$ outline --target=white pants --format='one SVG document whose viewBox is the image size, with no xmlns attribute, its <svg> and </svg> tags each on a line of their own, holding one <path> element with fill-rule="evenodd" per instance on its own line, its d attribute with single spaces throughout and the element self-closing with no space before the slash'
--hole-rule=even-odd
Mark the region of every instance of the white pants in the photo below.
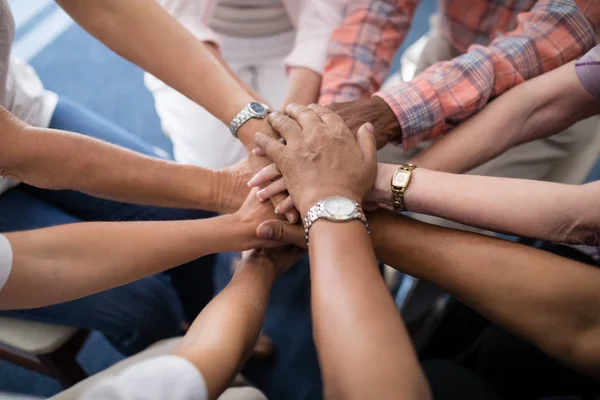
<svg viewBox="0 0 600 400">
<path fill-rule="evenodd" d="M 146 73 L 145 82 L 154 98 L 156 110 L 161 121 L 163 131 L 169 136 L 173 144 L 175 159 L 179 162 L 213 169 L 222 168 L 236 163 L 245 157 L 245 150 L 240 141 L 234 138 L 227 127 L 203 108 L 153 76 Z M 291 51 L 294 43 L 295 31 L 270 37 L 249 39 L 236 37 L 221 36 L 221 46 L 222 56 L 236 75 L 244 82 L 250 86 L 268 101 L 271 106 L 277 108 L 282 105 L 287 89 L 287 80 L 283 60 Z"/>
</svg>

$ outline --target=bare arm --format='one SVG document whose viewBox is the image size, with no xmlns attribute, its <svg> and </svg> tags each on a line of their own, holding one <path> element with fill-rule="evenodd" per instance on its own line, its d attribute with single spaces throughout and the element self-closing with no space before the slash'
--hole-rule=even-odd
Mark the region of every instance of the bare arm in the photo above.
<svg viewBox="0 0 600 400">
<path fill-rule="evenodd" d="M 225 212 L 233 212 L 238 208 L 247 191 L 242 182 L 242 171 L 237 172 L 229 170 L 213 171 L 192 166 L 186 166 L 142 155 L 98 140 L 74 133 L 49 129 L 30 127 L 4 109 L 0 109 L 0 175 L 15 178 L 37 187 L 51 189 L 71 189 L 102 197 L 120 201 L 170 207 L 195 208 Z"/>
<path fill-rule="evenodd" d="M 308 68 L 300 67 L 292 67 L 289 72 L 289 85 L 288 92 L 283 104 L 282 109 L 284 109 L 288 104 L 297 103 L 295 104 L 307 105 L 312 104 L 317 102 L 319 97 L 322 75 Z"/>
<path fill-rule="evenodd" d="M 259 221 L 275 216 L 268 206 L 260 204 L 250 195 L 248 200 L 239 212 L 235 214 L 202 220 L 161 222 L 80 223 L 29 231 L 5 234 L 12 246 L 13 258 L 12 271 L 6 284 L 0 293 L 0 309 L 32 308 L 67 301 L 121 285 L 174 267 L 211 253 L 242 250 L 267 245 L 267 242 L 254 240 L 254 233 Z"/>
<path fill-rule="evenodd" d="M 216 399 L 227 387 L 248 358 L 261 331 L 272 286 L 282 267 L 269 258 L 261 256 L 249 256 L 242 259 L 232 280 L 222 292 L 215 297 L 196 319 L 174 354 L 185 358 L 194 364 L 201 372 L 207 384 L 210 399 Z"/>
<path fill-rule="evenodd" d="M 558 242 L 596 244 L 600 243 L 600 212 L 596 206 L 600 193 L 600 182 L 594 182 L 579 186 L 528 180 L 451 174 L 418 168 L 412 174 L 411 182 L 405 193 L 405 205 L 409 211 L 437 216 L 465 224 L 495 231 Z M 374 202 L 391 205 L 391 190 L 390 181 L 393 173 L 397 166 L 390 164 L 380 164 L 376 184 L 371 198 Z"/>
<path fill-rule="evenodd" d="M 473 117 L 442 137 L 426 150 L 417 156 L 412 162 L 430 169 L 448 172 L 463 173 L 494 158 L 512 147 L 523 143 L 553 135 L 567 128 L 574 123 L 587 117 L 600 113 L 600 102 L 585 90 L 575 71 L 574 61 L 552 71 L 525 82 L 517 86 L 495 100 Z"/>
<path fill-rule="evenodd" d="M 203 42 L 197 39 L 154 0 L 96 0 L 91 2 L 86 0 L 57 0 L 58 4 L 89 32 L 115 52 L 152 74 L 202 106 L 213 115 L 227 125 L 241 109 L 253 99 L 235 77 L 231 75 Z M 251 142 L 254 132 L 249 133 L 247 143 Z M 246 136 L 241 134 L 240 139 L 245 140 Z"/>
<path fill-rule="evenodd" d="M 419 365 L 413 347 L 399 313 L 379 273 L 372 246 L 364 226 L 359 221 L 343 224 L 320 221 L 311 228 L 310 241 L 312 311 L 314 336 L 324 380 L 326 398 L 339 399 L 363 399 L 367 398 L 388 399 L 406 398 L 423 399 L 430 397 L 427 384 Z"/>
<path fill-rule="evenodd" d="M 381 261 L 413 276 L 431 281 L 496 323 L 537 346 L 551 356 L 589 375 L 600 377 L 600 316 L 600 270 L 529 247 L 481 235 L 442 228 L 394 215 L 388 212 L 381 211 L 369 216 L 376 253 Z"/>
</svg>

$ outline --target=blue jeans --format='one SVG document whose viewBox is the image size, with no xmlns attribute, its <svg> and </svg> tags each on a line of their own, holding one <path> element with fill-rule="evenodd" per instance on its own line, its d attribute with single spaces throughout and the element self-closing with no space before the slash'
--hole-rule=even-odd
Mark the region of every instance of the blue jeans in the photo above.
<svg viewBox="0 0 600 400">
<path fill-rule="evenodd" d="M 213 296 L 212 272 L 214 256 L 202 258 L 171 270 L 167 273 L 153 276 L 110 290 L 66 303 L 36 309 L 2 312 L 3 315 L 100 331 L 124 355 L 134 354 L 157 340 L 181 334 L 181 322 L 186 319 L 191 321 Z M 0 196 L 0 232 L 32 229 L 83 221 L 119 221 L 196 219 L 211 217 L 212 213 L 196 210 L 174 209 L 127 204 L 97 198 L 73 191 L 51 191 L 22 184 Z M 61 98 L 49 127 L 85 134 L 150 156 L 160 156 L 152 147 L 132 134 L 76 104 Z M 62 155 L 57 154 L 57 163 Z"/>
</svg>

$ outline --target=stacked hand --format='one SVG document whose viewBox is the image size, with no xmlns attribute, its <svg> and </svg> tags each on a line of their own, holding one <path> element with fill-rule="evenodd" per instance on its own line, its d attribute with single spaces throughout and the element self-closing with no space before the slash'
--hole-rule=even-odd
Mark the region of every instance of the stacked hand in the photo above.
<svg viewBox="0 0 600 400">
<path fill-rule="evenodd" d="M 377 171 L 376 156 L 376 145 L 371 124 L 364 124 L 354 134 L 347 126 L 342 118 L 333 112 L 321 106 L 313 105 L 307 107 L 291 104 L 286 109 L 287 115 L 280 113 L 274 113 L 267 117 L 273 128 L 285 140 L 285 144 L 274 138 L 261 133 L 256 134 L 255 141 L 260 153 L 264 154 L 274 163 L 264 168 L 248 183 L 252 186 L 261 186 L 275 179 L 278 179 L 257 193 L 261 199 L 266 199 L 278 194 L 287 189 L 295 206 L 304 215 L 311 206 L 327 197 L 335 195 L 343 196 L 360 203 L 367 197 L 374 183 Z"/>
</svg>

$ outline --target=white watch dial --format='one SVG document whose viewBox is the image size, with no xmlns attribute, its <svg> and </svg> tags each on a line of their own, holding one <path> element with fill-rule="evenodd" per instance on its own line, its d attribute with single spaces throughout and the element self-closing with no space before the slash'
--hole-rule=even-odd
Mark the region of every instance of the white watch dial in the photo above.
<svg viewBox="0 0 600 400">
<path fill-rule="evenodd" d="M 409 172 L 403 171 L 398 171 L 394 176 L 393 185 L 402 187 L 402 186 L 406 185 L 409 176 Z"/>
<path fill-rule="evenodd" d="M 351 200 L 340 196 L 336 196 L 324 200 L 323 205 L 323 209 L 329 218 L 341 220 L 351 217 L 356 208 L 355 203 Z"/>
</svg>

